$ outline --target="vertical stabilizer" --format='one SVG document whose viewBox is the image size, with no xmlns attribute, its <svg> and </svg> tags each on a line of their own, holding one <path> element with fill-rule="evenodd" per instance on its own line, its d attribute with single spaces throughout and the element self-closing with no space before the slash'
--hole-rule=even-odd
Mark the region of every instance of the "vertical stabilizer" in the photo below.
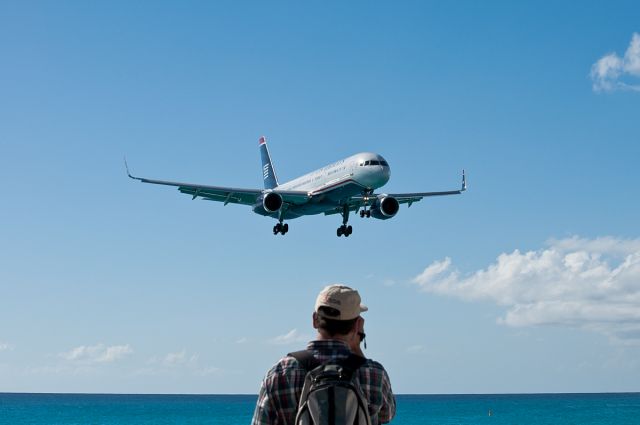
<svg viewBox="0 0 640 425">
<path fill-rule="evenodd" d="M 278 182 L 267 146 L 265 137 L 263 135 L 259 140 L 259 147 L 261 156 L 262 164 L 262 171 L 265 189 L 272 189 L 278 186 Z"/>
</svg>

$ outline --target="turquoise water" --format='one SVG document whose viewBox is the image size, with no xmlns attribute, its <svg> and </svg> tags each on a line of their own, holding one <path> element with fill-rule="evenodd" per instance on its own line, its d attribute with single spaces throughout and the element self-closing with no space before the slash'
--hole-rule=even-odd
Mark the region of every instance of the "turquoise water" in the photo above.
<svg viewBox="0 0 640 425">
<path fill-rule="evenodd" d="M 0 393 L 0 425 L 11 424 L 63 425 L 80 424 L 216 424 L 234 425 L 250 423 L 256 396 L 252 395 L 109 395 L 87 394 L 22 394 Z M 640 425 L 640 393 L 618 393 L 614 394 L 546 394 L 522 395 L 397 395 L 398 413 L 392 424 L 396 425 L 421 424 L 568 424 L 582 425 L 589 424 L 629 424 Z"/>
</svg>

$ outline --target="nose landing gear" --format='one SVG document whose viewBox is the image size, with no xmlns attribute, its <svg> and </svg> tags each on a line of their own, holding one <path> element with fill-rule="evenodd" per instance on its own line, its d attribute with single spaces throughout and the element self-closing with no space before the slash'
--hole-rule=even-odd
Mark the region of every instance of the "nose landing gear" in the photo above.
<svg viewBox="0 0 640 425">
<path fill-rule="evenodd" d="M 373 190 L 367 190 L 363 192 L 363 201 L 362 208 L 359 212 L 360 217 L 363 218 L 365 217 L 370 218 L 371 216 L 371 207 L 367 208 L 371 196 L 373 192 Z"/>
</svg>

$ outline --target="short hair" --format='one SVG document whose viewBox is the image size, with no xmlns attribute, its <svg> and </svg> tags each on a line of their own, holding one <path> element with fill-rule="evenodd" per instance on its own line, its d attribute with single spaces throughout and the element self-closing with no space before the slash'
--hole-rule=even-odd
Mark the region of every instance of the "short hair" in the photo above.
<svg viewBox="0 0 640 425">
<path fill-rule="evenodd" d="M 322 313 L 317 315 L 317 327 L 325 331 L 331 336 L 335 336 L 336 334 L 343 335 L 349 334 L 353 329 L 358 318 L 346 320 L 341 320 L 331 319 L 327 317 L 336 317 L 341 314 L 338 310 L 331 307 L 324 306 L 320 306 L 317 313 Z"/>
</svg>

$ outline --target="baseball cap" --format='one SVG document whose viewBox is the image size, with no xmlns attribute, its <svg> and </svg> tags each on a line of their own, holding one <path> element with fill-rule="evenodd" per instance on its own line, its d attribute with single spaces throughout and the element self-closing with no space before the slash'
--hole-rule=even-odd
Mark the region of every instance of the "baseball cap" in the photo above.
<svg viewBox="0 0 640 425">
<path fill-rule="evenodd" d="M 334 284 L 326 287 L 320 292 L 316 300 L 315 307 L 315 312 L 326 318 L 336 320 L 350 320 L 359 316 L 361 312 L 367 311 L 369 308 L 361 303 L 361 298 L 358 291 L 344 285 Z M 317 310 L 323 306 L 333 308 L 339 312 L 339 316 L 332 316 L 324 315 Z"/>
</svg>

